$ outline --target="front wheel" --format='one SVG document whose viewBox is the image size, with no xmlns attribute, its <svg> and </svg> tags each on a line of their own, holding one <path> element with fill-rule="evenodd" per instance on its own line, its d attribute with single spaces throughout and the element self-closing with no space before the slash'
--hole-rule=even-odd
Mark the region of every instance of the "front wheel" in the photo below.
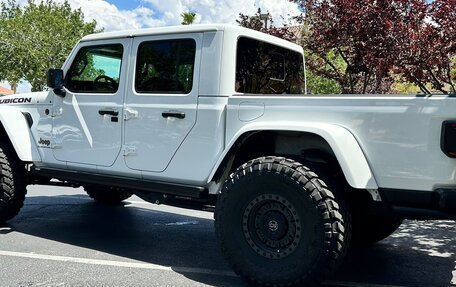
<svg viewBox="0 0 456 287">
<path fill-rule="evenodd" d="M 225 256 L 236 273 L 249 282 L 261 286 L 307 286 L 320 282 L 331 273 L 343 256 L 348 245 L 350 219 L 344 217 L 334 194 L 316 174 L 301 164 L 288 159 L 277 157 L 263 157 L 248 162 L 237 169 L 226 182 L 217 203 L 215 214 L 215 227 Z"/>
<path fill-rule="evenodd" d="M 16 216 L 22 208 L 26 193 L 26 185 L 25 166 L 20 162 L 12 148 L 8 145 L 0 142 L 0 222 L 4 222 Z"/>
</svg>

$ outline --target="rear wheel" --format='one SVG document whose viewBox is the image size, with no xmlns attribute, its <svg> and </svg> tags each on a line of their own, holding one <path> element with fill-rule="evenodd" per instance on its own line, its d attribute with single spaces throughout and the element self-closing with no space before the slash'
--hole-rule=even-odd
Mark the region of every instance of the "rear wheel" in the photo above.
<svg viewBox="0 0 456 287">
<path fill-rule="evenodd" d="M 348 244 L 350 219 L 343 216 L 334 194 L 316 174 L 301 164 L 288 159 L 277 157 L 263 157 L 248 162 L 236 170 L 225 184 L 217 203 L 215 215 L 215 228 L 225 255 L 235 272 L 249 282 L 262 286 L 308 286 L 319 282 L 331 273 L 343 256 Z"/>
<path fill-rule="evenodd" d="M 121 189 L 107 186 L 93 185 L 87 185 L 83 188 L 89 196 L 96 201 L 100 203 L 109 204 L 117 204 L 127 199 L 132 196 L 132 193 Z"/>
<path fill-rule="evenodd" d="M 26 176 L 25 166 L 20 161 L 12 148 L 7 144 L 0 142 L 0 222 L 4 222 L 16 216 L 22 208 L 26 193 Z"/>
</svg>

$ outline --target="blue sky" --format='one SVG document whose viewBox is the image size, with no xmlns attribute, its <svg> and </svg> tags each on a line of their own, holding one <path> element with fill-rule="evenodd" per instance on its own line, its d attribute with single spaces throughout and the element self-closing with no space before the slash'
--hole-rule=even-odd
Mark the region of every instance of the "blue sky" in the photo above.
<svg viewBox="0 0 456 287">
<path fill-rule="evenodd" d="M 280 25 L 282 21 L 281 16 L 288 18 L 288 15 L 293 16 L 300 13 L 296 4 L 292 3 L 288 0 L 67 0 L 73 8 L 81 8 L 87 20 L 95 19 L 101 28 L 108 31 L 137 28 L 143 28 L 159 26 L 179 25 L 181 20 L 180 15 L 183 12 L 192 11 L 197 13 L 197 18 L 196 23 L 234 23 L 240 12 L 247 14 L 254 14 L 259 7 L 264 11 L 268 11 L 275 20 L 276 24 Z M 19 4 L 25 5 L 28 0 L 17 0 Z M 62 2 L 65 0 L 53 0 L 57 2 Z M 37 2 L 42 0 L 32 0 Z M 2 2 L 7 0 L 0 0 Z"/>
<path fill-rule="evenodd" d="M 110 0 L 106 1 L 108 2 L 115 5 L 117 7 L 122 10 L 130 10 L 140 6 L 140 1 L 136 0 L 126 0 L 128 1 L 122 0 Z"/>
</svg>

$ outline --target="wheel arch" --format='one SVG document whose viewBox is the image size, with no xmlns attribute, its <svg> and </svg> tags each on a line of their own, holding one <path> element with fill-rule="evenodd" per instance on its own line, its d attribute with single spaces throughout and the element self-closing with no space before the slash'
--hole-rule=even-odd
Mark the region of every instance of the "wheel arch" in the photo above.
<svg viewBox="0 0 456 287">
<path fill-rule="evenodd" d="M 41 160 L 40 156 L 30 129 L 33 123 L 29 114 L 23 114 L 20 110 L 3 108 L 0 111 L 0 140 L 7 141 L 11 145 L 19 159 L 24 162 L 32 162 Z"/>
<path fill-rule="evenodd" d="M 351 132 L 345 128 L 337 125 L 312 123 L 306 124 L 305 123 L 281 125 L 273 123 L 270 124 L 254 124 L 244 127 L 232 137 L 209 177 L 210 181 L 218 182 L 241 164 L 256 157 L 275 154 L 283 156 L 300 157 L 305 150 L 306 156 L 315 157 L 316 160 L 334 159 L 342 171 L 346 181 L 352 188 L 361 189 L 378 189 L 377 184 L 367 160 L 358 142 Z"/>
</svg>

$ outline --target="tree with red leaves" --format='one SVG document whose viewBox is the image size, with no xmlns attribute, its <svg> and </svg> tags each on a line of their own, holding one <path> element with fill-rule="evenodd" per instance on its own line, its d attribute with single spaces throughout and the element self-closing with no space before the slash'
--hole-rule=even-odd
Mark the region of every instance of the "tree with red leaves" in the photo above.
<svg viewBox="0 0 456 287">
<path fill-rule="evenodd" d="M 307 64 L 318 74 L 335 80 L 341 85 L 343 93 L 381 93 L 389 91 L 393 74 L 399 75 L 405 79 L 414 83 L 425 93 L 430 93 L 429 84 L 433 89 L 446 93 L 455 93 L 455 75 L 451 72 L 454 68 L 455 46 L 455 26 L 456 0 L 436 0 L 429 3 L 425 0 L 290 0 L 299 3 L 305 13 L 301 20 L 309 29 L 303 40 L 304 46 L 310 53 Z"/>
<path fill-rule="evenodd" d="M 402 9 L 403 17 L 394 23 L 394 27 L 392 27 L 393 34 L 396 35 L 396 51 L 395 56 L 396 66 L 394 71 L 405 78 L 405 79 L 418 85 L 424 93 L 430 93 L 431 89 L 425 84 L 430 84 L 433 89 L 445 93 L 456 93 L 456 76 L 454 72 L 456 68 L 455 62 L 456 54 L 456 0 L 436 0 L 430 3 L 421 3 L 410 8 Z"/>
</svg>

